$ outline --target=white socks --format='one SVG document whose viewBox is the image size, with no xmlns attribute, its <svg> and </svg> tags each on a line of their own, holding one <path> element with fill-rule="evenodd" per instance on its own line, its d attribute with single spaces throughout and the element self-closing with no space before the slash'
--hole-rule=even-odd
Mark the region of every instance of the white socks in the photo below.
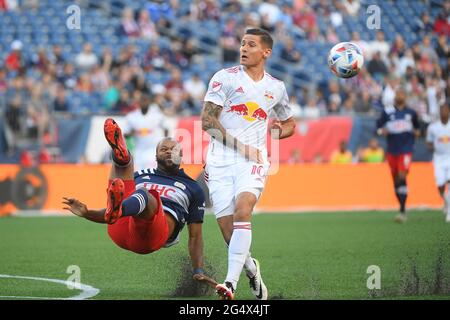
<svg viewBox="0 0 450 320">
<path fill-rule="evenodd" d="M 256 265 L 251 256 L 251 255 L 250 251 L 245 261 L 244 268 L 248 277 L 251 278 L 255 276 L 257 272 Z M 227 248 L 229 248 L 229 246 L 230 245 L 226 244 Z"/>
<path fill-rule="evenodd" d="M 233 233 L 229 244 L 228 253 L 228 271 L 225 282 L 231 282 L 235 290 L 244 264 L 251 264 L 245 260 L 249 260 L 254 264 L 250 257 L 249 250 L 250 250 L 252 234 L 251 229 L 251 222 L 233 222 Z"/>
</svg>

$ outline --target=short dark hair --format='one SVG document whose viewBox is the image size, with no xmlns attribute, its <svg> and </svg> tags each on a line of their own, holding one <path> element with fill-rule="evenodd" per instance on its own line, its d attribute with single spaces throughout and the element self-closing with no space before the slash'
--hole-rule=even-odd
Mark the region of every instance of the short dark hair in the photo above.
<svg viewBox="0 0 450 320">
<path fill-rule="evenodd" d="M 164 142 L 169 141 L 173 141 L 177 144 L 179 144 L 179 142 L 170 137 L 165 137 L 161 139 L 158 143 L 156 149 L 158 151 L 160 147 Z"/>
<path fill-rule="evenodd" d="M 273 48 L 273 39 L 269 32 L 263 29 L 257 28 L 251 28 L 246 30 L 245 34 L 254 35 L 258 36 L 261 38 L 261 42 L 265 44 L 271 49 Z"/>
</svg>

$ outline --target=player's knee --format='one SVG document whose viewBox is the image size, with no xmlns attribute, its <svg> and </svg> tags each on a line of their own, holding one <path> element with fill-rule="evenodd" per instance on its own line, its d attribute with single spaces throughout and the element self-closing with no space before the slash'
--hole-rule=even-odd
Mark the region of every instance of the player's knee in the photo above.
<svg viewBox="0 0 450 320">
<path fill-rule="evenodd" d="M 246 222 L 251 220 L 251 218 L 252 212 L 257 200 L 256 196 L 252 193 L 250 192 L 243 192 L 238 195 L 237 200 L 235 206 L 233 218 L 234 222 Z"/>
<path fill-rule="evenodd" d="M 144 194 L 145 193 L 147 200 L 146 208 L 143 213 L 144 215 L 146 214 L 153 215 L 156 211 L 158 207 L 158 202 L 156 198 L 145 188 L 140 188 L 137 190 L 141 190 Z"/>
<path fill-rule="evenodd" d="M 234 222 L 246 222 L 251 220 L 252 211 L 252 207 L 251 206 L 247 206 L 241 205 L 243 206 L 236 207 L 234 213 L 233 218 Z"/>
</svg>

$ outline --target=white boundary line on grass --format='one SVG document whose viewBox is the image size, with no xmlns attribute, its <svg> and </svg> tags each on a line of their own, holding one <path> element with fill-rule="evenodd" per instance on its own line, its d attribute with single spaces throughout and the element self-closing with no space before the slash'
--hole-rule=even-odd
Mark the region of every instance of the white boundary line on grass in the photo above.
<svg viewBox="0 0 450 320">
<path fill-rule="evenodd" d="M 97 295 L 100 291 L 100 290 L 89 285 L 79 283 L 80 287 L 81 293 L 75 296 L 64 298 L 54 297 L 56 298 L 46 297 L 41 297 L 19 296 L 0 296 L 0 298 L 6 298 L 27 299 L 40 299 L 47 300 L 51 299 L 58 300 L 83 300 L 91 298 Z M 44 278 L 38 277 L 18 276 L 12 275 L 0 274 L 0 278 L 26 279 L 27 280 L 43 281 L 61 284 L 68 286 L 69 285 L 73 286 L 73 282 L 64 280 Z"/>
</svg>

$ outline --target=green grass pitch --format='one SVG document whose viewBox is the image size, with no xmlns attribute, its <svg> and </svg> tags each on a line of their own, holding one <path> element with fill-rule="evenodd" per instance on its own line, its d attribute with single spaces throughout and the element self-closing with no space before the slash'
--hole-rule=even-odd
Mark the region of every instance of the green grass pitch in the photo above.
<svg viewBox="0 0 450 320">
<path fill-rule="evenodd" d="M 411 211 L 407 222 L 401 225 L 394 222 L 395 212 L 352 212 L 255 215 L 252 222 L 253 233 L 252 254 L 260 260 L 264 280 L 269 290 L 270 299 L 450 299 L 450 224 L 444 222 L 443 214 L 439 211 Z M 70 275 L 66 272 L 69 265 L 80 266 L 82 283 L 98 288 L 101 292 L 93 299 L 189 299 L 190 271 L 187 250 L 187 230 L 183 230 L 181 242 L 177 245 L 148 255 L 138 255 L 118 248 L 108 237 L 105 226 L 74 217 L 36 217 L 32 218 L 9 217 L 0 219 L 0 274 L 47 278 L 67 280 Z M 6 296 L 65 298 L 76 295 L 81 291 L 71 290 L 61 284 L 30 280 L 5 278 L 0 278 L 0 299 L 11 299 Z M 225 278 L 227 264 L 226 249 L 214 217 L 207 214 L 204 225 L 205 254 L 208 264 L 207 270 L 220 282 Z M 368 277 L 367 268 L 372 265 L 380 266 L 381 275 L 381 290 L 369 290 L 366 285 Z M 243 274 L 236 293 L 236 299 L 253 299 L 246 279 Z M 211 289 L 193 299 L 216 299 Z"/>
</svg>

